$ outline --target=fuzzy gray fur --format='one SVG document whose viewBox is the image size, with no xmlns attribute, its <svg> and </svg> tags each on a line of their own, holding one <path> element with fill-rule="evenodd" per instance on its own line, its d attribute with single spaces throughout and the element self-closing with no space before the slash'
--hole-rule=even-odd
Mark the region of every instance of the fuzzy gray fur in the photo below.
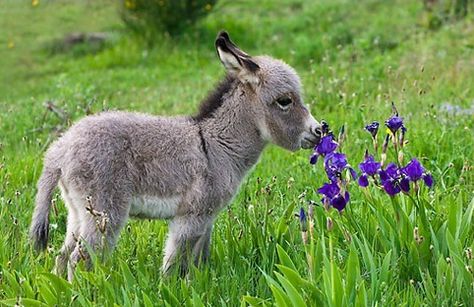
<svg viewBox="0 0 474 307">
<path fill-rule="evenodd" d="M 52 192 L 58 184 L 68 209 L 68 219 L 66 239 L 56 262 L 56 273 L 62 274 L 68 264 L 68 279 L 72 280 L 76 263 L 82 259 L 90 262 L 88 251 L 112 250 L 124 225 L 129 217 L 152 218 L 169 218 L 169 233 L 164 251 L 163 269 L 166 273 L 174 263 L 184 273 L 190 260 L 197 264 L 208 259 L 212 226 L 216 215 L 231 201 L 245 175 L 256 162 L 267 143 L 271 142 L 289 150 L 313 147 L 319 140 L 319 126 L 302 102 L 300 81 L 294 70 L 283 62 L 266 56 L 251 57 L 236 47 L 223 31 L 216 40 L 217 52 L 228 72 L 227 83 L 210 96 L 198 116 L 165 117 L 123 112 L 107 112 L 84 118 L 71 127 L 63 136 L 51 145 L 45 156 L 43 173 L 40 178 L 30 233 L 36 248 L 43 249 L 47 246 L 50 205 Z M 278 103 L 280 97 L 291 97 L 291 106 L 283 106 Z"/>
</svg>

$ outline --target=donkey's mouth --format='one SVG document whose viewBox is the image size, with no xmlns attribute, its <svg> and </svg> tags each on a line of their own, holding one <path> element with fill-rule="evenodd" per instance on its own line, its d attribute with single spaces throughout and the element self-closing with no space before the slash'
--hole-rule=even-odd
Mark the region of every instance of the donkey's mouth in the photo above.
<svg viewBox="0 0 474 307">
<path fill-rule="evenodd" d="M 318 144 L 319 144 L 320 140 L 320 138 L 318 137 L 311 138 L 307 137 L 303 137 L 301 141 L 301 148 L 306 149 L 311 149 Z"/>
</svg>

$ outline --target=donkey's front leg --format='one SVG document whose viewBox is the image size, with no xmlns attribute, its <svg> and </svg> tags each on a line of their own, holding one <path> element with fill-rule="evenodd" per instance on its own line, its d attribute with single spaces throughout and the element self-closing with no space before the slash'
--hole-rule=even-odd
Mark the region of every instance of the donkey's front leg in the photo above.
<svg viewBox="0 0 474 307">
<path fill-rule="evenodd" d="M 165 247 L 163 263 L 163 273 L 168 274 L 173 266 L 177 265 L 181 275 L 185 275 L 188 270 L 188 266 L 191 261 L 196 265 L 208 258 L 210 239 L 212 228 L 212 218 L 208 216 L 187 215 L 174 218 L 170 223 L 169 228 L 169 232 Z"/>
</svg>

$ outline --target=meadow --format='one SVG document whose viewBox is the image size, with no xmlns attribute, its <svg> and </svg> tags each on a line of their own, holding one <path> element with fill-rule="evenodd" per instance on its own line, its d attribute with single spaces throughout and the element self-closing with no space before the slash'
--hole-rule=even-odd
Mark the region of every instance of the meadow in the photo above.
<svg viewBox="0 0 474 307">
<path fill-rule="evenodd" d="M 447 21 L 434 30 L 427 26 L 429 15 L 421 1 L 404 0 L 382 1 L 352 1 L 346 0 L 220 1 L 208 16 L 179 39 L 158 35 L 152 45 L 127 32 L 117 13 L 116 1 L 7 1 L 0 1 L 0 277 L 0 305 L 43 306 L 95 305 L 110 306 L 474 306 L 474 226 L 474 15 Z M 391 115 L 393 101 L 407 128 L 404 164 L 415 156 L 433 176 L 435 186 L 391 197 L 375 186 L 360 188 L 355 180 L 348 185 L 351 201 L 341 214 L 335 209 L 325 210 L 317 190 L 327 179 L 321 161 L 314 166 L 309 163 L 311 151 L 288 152 L 274 146 L 269 146 L 229 207 L 220 214 L 214 228 L 210 264 L 200 269 L 193 269 L 187 278 L 163 277 L 160 270 L 167 225 L 162 221 L 130 220 L 112 256 L 103 263 L 98 261 L 92 271 L 79 270 L 73 284 L 50 273 L 65 234 L 66 210 L 57 192 L 51 217 L 50 244 L 46 253 L 36 254 L 28 240 L 28 232 L 43 155 L 48 145 L 76 120 L 86 115 L 106 110 L 126 110 L 168 115 L 195 113 L 200 101 L 225 73 L 213 49 L 215 34 L 225 28 L 237 44 L 252 55 L 267 54 L 282 59 L 297 70 L 303 82 L 306 101 L 315 117 L 327 121 L 336 133 L 344 124 L 345 139 L 340 148 L 356 171 L 367 150 L 372 151 L 372 139 L 363 126 L 375 120 L 381 123 L 379 144 L 385 135 L 384 121 Z M 107 32 L 109 39 L 102 47 L 83 45 L 57 50 L 51 46 L 70 32 Z M 313 217 L 306 245 L 302 238 L 299 211 L 313 203 Z M 388 148 L 387 161 L 397 161 L 397 153 Z"/>
</svg>

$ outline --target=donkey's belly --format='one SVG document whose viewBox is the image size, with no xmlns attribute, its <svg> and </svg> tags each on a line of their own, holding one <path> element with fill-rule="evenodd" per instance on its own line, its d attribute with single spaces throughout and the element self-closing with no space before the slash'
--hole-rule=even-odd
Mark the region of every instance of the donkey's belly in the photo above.
<svg viewBox="0 0 474 307">
<path fill-rule="evenodd" d="M 180 197 L 170 197 L 166 198 L 154 196 L 143 195 L 133 198 L 129 215 L 130 217 L 141 218 L 160 219 L 164 219 L 171 218 L 175 216 L 180 202 Z"/>
</svg>

